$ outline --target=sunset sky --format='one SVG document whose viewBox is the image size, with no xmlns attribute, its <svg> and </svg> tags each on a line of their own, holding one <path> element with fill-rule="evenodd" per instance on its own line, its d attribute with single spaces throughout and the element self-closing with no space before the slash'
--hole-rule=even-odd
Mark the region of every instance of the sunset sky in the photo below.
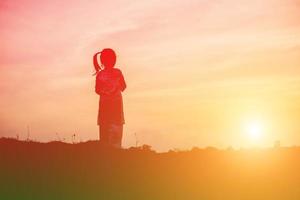
<svg viewBox="0 0 300 200">
<path fill-rule="evenodd" d="M 280 140 L 283 145 L 300 145 L 300 0 L 186 0 L 109 1 L 61 0 L 0 0 L 0 136 L 26 138 L 28 125 L 31 139 L 45 141 L 65 138 L 70 143 L 72 134 L 76 133 L 78 142 L 98 139 L 97 115 L 99 98 L 94 91 L 95 78 L 93 74 L 92 55 L 103 48 L 111 47 L 116 51 L 118 58 L 116 66 L 122 70 L 128 86 L 123 95 L 124 103 L 125 121 L 123 142 L 125 147 L 134 146 L 136 141 L 135 133 L 140 144 L 148 144 L 158 151 L 164 151 L 175 148 L 186 149 L 196 146 L 202 147 L 213 146 L 224 148 L 231 146 L 238 148 L 254 145 L 271 146 L 275 140 Z M 247 124 L 260 123 L 260 137 L 255 139 L 249 137 Z"/>
</svg>

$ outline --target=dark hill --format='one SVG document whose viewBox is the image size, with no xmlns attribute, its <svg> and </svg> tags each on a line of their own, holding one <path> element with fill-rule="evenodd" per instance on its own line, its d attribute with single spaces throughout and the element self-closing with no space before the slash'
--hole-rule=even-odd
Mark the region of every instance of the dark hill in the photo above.
<svg viewBox="0 0 300 200">
<path fill-rule="evenodd" d="M 215 199 L 245 200 L 249 199 L 274 200 L 300 200 L 300 148 L 296 147 L 286 148 L 273 148 L 261 150 L 218 150 L 213 148 L 201 149 L 195 148 L 191 151 L 181 152 L 156 153 L 147 146 L 142 148 L 120 149 L 113 149 L 105 147 L 94 141 L 76 144 L 68 144 L 60 142 L 41 143 L 28 141 L 20 141 L 12 139 L 2 138 L 0 142 L 0 199 L 28 199 L 32 200 L 87 199 L 121 199 L 149 199 L 153 200 L 160 199 L 182 199 L 186 200 L 195 199 L 202 199 L 206 200 Z"/>
</svg>

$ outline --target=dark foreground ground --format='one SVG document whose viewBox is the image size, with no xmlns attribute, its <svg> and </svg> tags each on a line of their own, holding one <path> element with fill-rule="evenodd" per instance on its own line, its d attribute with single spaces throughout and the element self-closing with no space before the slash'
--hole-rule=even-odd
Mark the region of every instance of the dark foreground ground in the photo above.
<svg viewBox="0 0 300 200">
<path fill-rule="evenodd" d="M 290 148 L 279 148 L 260 150 L 237 150 L 196 149 L 186 152 L 155 153 L 146 148 L 121 150 L 105 148 L 96 142 L 89 142 L 77 144 L 67 144 L 59 142 L 43 143 L 27 142 L 1 138 L 0 143 L 0 199 L 56 200 L 63 199 L 75 200 L 80 199 L 86 200 L 101 199 L 105 200 L 110 199 L 140 199 L 145 200 L 168 199 L 172 200 L 181 199 L 188 200 L 192 199 L 203 200 L 217 199 L 240 200 L 256 199 L 267 200 L 300 200 L 300 148 L 296 147 Z"/>
</svg>

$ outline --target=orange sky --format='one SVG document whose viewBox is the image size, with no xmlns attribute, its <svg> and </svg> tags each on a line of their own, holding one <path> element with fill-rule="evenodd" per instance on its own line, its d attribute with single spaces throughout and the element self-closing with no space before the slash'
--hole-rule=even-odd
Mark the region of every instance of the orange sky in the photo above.
<svg viewBox="0 0 300 200">
<path fill-rule="evenodd" d="M 30 0 L 0 0 L 0 91 L 0 136 L 15 137 L 18 133 L 21 139 L 26 138 L 26 128 L 29 124 L 31 138 L 42 141 L 49 141 L 57 138 L 56 132 L 62 138 L 71 141 L 71 134 L 76 133 L 81 140 L 89 140 L 98 138 L 96 122 L 98 97 L 94 92 L 94 82 L 92 60 L 93 53 L 106 47 L 114 48 L 118 55 L 117 67 L 121 68 L 129 86 L 124 94 L 125 116 L 124 147 L 135 145 L 135 132 L 140 144 L 146 143 L 161 151 L 173 148 L 185 149 L 194 146 L 215 146 L 223 148 L 231 145 L 238 148 L 250 146 L 250 142 L 244 133 L 244 124 L 252 120 L 259 120 L 264 128 L 260 144 L 265 146 L 272 145 L 275 140 L 280 140 L 283 145 L 300 145 L 300 2 L 296 0 L 255 0 L 251 1 L 227 0 L 160 1 L 156 0 L 142 1 L 88 1 L 80 0 L 66 1 L 54 0 L 50 1 Z"/>
</svg>

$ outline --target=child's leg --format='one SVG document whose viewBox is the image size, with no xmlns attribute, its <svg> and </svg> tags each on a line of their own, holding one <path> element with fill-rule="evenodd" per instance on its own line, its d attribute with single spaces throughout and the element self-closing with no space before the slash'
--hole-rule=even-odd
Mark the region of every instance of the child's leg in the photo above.
<svg viewBox="0 0 300 200">
<path fill-rule="evenodd" d="M 108 134 L 109 130 L 109 126 L 102 124 L 100 125 L 99 126 L 99 138 L 101 143 L 104 144 L 108 144 L 109 142 Z"/>
<path fill-rule="evenodd" d="M 122 142 L 123 128 L 123 124 L 112 124 L 110 125 L 109 134 L 109 144 L 117 148 L 121 148 Z"/>
</svg>

